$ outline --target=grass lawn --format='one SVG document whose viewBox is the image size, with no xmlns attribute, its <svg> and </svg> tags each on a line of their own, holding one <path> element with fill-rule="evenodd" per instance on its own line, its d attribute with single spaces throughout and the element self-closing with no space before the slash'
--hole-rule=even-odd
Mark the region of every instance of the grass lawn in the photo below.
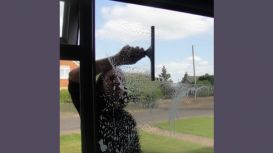
<svg viewBox="0 0 273 153">
<path fill-rule="evenodd" d="M 60 153 L 81 153 L 81 139 L 80 134 L 70 134 L 68 135 L 61 135 L 60 138 Z"/>
<path fill-rule="evenodd" d="M 162 136 L 155 135 L 144 132 L 141 132 L 140 139 L 141 143 L 141 147 L 143 151 L 143 153 L 213 153 L 213 148 L 205 148 L 199 145 L 175 139 Z"/>
<path fill-rule="evenodd" d="M 143 153 L 213 153 L 213 148 L 205 148 L 199 145 L 194 144 L 178 140 L 171 138 L 160 136 L 150 134 L 140 131 L 140 136 L 141 146 Z M 81 147 L 80 139 L 80 135 L 78 134 L 72 134 L 70 135 L 62 135 L 60 138 L 60 153 L 79 153 L 81 152 L 80 145 Z"/>
<path fill-rule="evenodd" d="M 214 118 L 212 117 L 194 117 L 192 118 L 176 120 L 175 123 L 175 131 L 181 133 L 196 135 L 211 138 L 215 137 L 214 136 Z M 163 122 L 153 125 L 155 126 L 165 130 L 170 130 L 169 122 Z"/>
</svg>

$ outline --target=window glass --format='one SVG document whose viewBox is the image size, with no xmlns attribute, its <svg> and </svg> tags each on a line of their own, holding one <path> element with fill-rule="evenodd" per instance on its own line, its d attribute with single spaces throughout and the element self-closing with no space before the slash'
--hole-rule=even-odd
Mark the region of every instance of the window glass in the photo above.
<svg viewBox="0 0 273 153">
<path fill-rule="evenodd" d="M 69 72 L 79 66 L 79 62 L 75 61 L 64 60 L 60 60 L 60 81 L 59 79 L 60 85 L 60 93 L 59 91 L 60 99 L 59 101 L 60 105 L 60 140 L 61 144 L 60 149 L 60 153 L 69 153 L 73 152 L 75 153 L 79 153 L 81 152 L 80 141 L 80 128 L 79 130 L 80 123 L 80 119 L 77 111 L 72 101 L 71 95 L 70 95 L 68 87 L 69 85 L 69 79 L 68 81 Z M 71 89 L 76 96 L 74 97 L 80 96 L 76 93 L 78 93 L 79 89 L 76 84 L 72 84 L 72 88 Z M 75 140 L 72 145 L 78 146 L 76 147 L 70 146 L 71 144 L 68 145 L 63 143 L 67 140 Z M 76 137 L 75 135 L 71 136 L 71 133 L 77 133 Z M 72 149 L 73 151 L 70 150 Z"/>
<path fill-rule="evenodd" d="M 99 59 L 119 54 L 125 45 L 129 45 L 132 47 L 141 47 L 147 50 L 151 45 L 151 26 L 155 26 L 155 81 L 151 81 L 150 73 L 151 69 L 149 57 L 146 56 L 134 64 L 128 64 L 115 67 L 115 61 L 108 58 L 113 64 L 113 70 L 102 74 L 104 79 L 98 80 L 100 89 L 104 89 L 104 94 L 96 96 L 105 98 L 97 102 L 110 104 L 101 109 L 98 133 L 100 133 L 99 140 L 99 150 L 112 152 L 117 150 L 121 152 L 127 152 L 131 149 L 138 153 L 138 148 L 144 153 L 154 152 L 161 153 L 195 153 L 204 152 L 209 153 L 213 152 L 213 119 L 213 105 L 214 101 L 213 92 L 213 19 L 206 17 L 179 12 L 132 4 L 115 2 L 104 0 L 99 0 L 96 5 L 96 58 Z M 114 74 L 119 79 L 107 80 Z M 130 60 L 130 56 L 126 56 L 121 63 Z M 113 86 L 113 82 L 119 82 L 117 87 Z M 104 109 L 111 110 L 109 114 Z M 109 135 L 102 135 L 109 132 L 112 133 Z M 125 91 L 128 97 L 123 96 Z M 101 80 L 106 82 L 100 84 Z M 108 90 L 112 88 L 116 90 Z"/>
<path fill-rule="evenodd" d="M 213 153 L 214 139 L 214 94 L 213 90 L 214 86 L 214 40 L 213 36 L 214 26 L 214 20 L 211 18 L 179 12 L 106 0 L 96 0 L 96 34 L 96 60 L 107 58 L 113 69 L 104 71 L 97 76 L 96 93 L 97 113 L 99 121 L 97 134 L 98 142 L 97 142 L 100 152 L 116 152 L 123 153 L 132 152 L 136 153 L 138 152 L 149 153 L 153 152 L 162 153 Z M 76 152 L 80 152 L 81 148 L 80 129 L 80 118 L 76 112 L 62 112 L 61 125 L 61 153 Z M 126 45 L 133 47 L 140 47 L 147 51 L 151 44 L 151 26 L 155 26 L 155 81 L 151 81 L 150 71 L 151 71 L 150 59 L 146 56 L 135 63 L 125 64 L 130 60 L 130 56 L 123 56 L 120 60 L 121 65 L 117 66 L 116 60 L 111 57 L 119 55 Z M 61 72 L 64 76 L 66 70 Z M 69 113 L 74 115 L 65 115 Z"/>
<path fill-rule="evenodd" d="M 70 70 L 70 67 L 68 66 L 60 66 L 60 79 L 68 79 L 69 74 Z"/>
<path fill-rule="evenodd" d="M 62 36 L 63 22 L 64 12 L 64 2 L 62 1 L 60 1 L 59 6 L 60 4 L 59 10 L 60 8 L 60 26 L 59 31 L 60 29 L 59 34 L 61 38 Z"/>
</svg>

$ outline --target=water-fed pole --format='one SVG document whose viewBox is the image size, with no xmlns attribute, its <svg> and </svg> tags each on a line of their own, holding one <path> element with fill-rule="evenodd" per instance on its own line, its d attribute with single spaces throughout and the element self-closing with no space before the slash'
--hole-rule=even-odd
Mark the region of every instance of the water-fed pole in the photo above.
<svg viewBox="0 0 273 153">
<path fill-rule="evenodd" d="M 154 81 L 155 79 L 155 57 L 154 59 L 155 51 L 155 44 L 154 46 L 155 40 L 155 32 L 154 34 L 155 27 L 153 26 L 151 26 L 151 46 L 145 51 L 146 55 L 147 56 L 149 57 L 151 64 L 151 80 Z"/>
</svg>

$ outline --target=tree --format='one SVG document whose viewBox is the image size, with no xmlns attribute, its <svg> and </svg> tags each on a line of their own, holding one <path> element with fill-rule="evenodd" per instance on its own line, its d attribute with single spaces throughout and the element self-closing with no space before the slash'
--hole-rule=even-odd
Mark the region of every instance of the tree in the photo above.
<svg viewBox="0 0 273 153">
<path fill-rule="evenodd" d="M 181 82 L 183 82 L 181 83 L 185 82 L 188 77 L 187 71 L 184 75 L 184 76 Z"/>
<path fill-rule="evenodd" d="M 171 78 L 170 80 L 171 76 L 169 73 L 168 74 L 166 69 L 165 66 L 163 66 L 161 74 L 159 74 L 160 81 L 161 79 L 162 81 L 160 87 L 161 90 L 164 96 L 164 98 L 171 98 L 174 93 L 174 90 L 172 86 L 172 82 Z"/>
<path fill-rule="evenodd" d="M 165 67 L 166 66 L 163 66 L 161 74 L 159 74 L 159 78 L 160 78 L 164 81 L 169 81 L 169 80 L 171 76 L 168 72 L 167 74 L 167 71 Z"/>
<path fill-rule="evenodd" d="M 198 80 L 199 81 L 204 81 L 207 80 L 212 86 L 214 83 L 214 76 L 213 75 L 209 75 L 207 72 L 205 75 L 199 77 Z"/>
</svg>

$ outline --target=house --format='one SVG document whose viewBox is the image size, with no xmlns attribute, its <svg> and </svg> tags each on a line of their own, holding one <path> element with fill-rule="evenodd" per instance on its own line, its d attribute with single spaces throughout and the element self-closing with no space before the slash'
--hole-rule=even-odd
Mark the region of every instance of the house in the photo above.
<svg viewBox="0 0 273 153">
<path fill-rule="evenodd" d="M 194 83 L 195 79 L 194 80 L 194 76 L 189 76 L 186 72 L 183 78 L 182 83 L 186 84 L 190 84 Z M 196 80 L 199 80 L 197 79 L 201 76 L 196 76 Z"/>
<path fill-rule="evenodd" d="M 73 69 L 79 66 L 79 62 L 75 61 L 61 60 L 60 61 L 60 89 L 67 88 L 68 84 L 68 82 L 69 72 Z"/>
</svg>

